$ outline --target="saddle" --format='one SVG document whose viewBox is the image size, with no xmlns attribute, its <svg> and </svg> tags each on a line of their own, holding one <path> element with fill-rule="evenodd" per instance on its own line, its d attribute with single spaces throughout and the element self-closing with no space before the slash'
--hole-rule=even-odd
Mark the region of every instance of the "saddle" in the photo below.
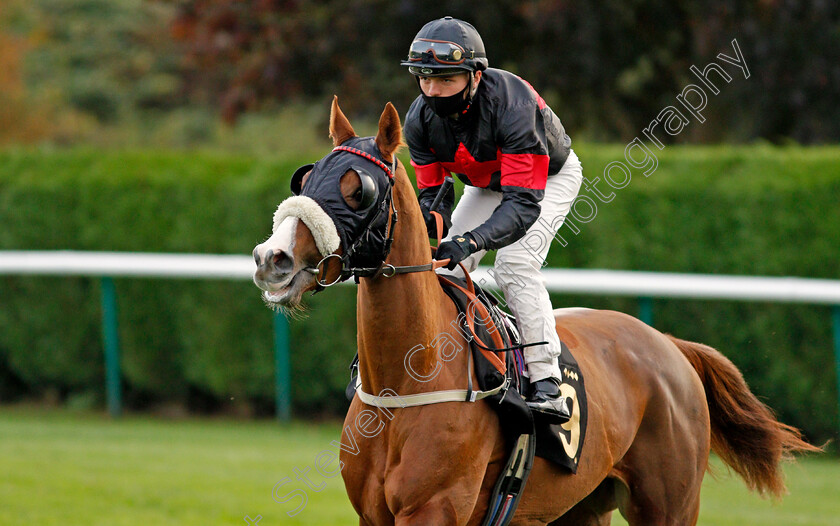
<svg viewBox="0 0 840 526">
<path fill-rule="evenodd" d="M 576 472 L 585 437 L 588 409 L 583 377 L 576 360 L 567 346 L 561 341 L 562 352 L 558 360 L 563 375 L 561 387 L 562 394 L 573 398 L 573 417 L 564 424 L 549 424 L 540 418 L 535 418 L 524 400 L 530 393 L 530 384 L 521 347 L 522 343 L 513 317 L 499 308 L 496 296 L 472 284 L 476 293 L 472 297 L 469 290 L 470 284 L 467 280 L 438 275 L 443 289 L 452 300 L 461 314 L 458 319 L 464 324 L 464 334 L 468 336 L 474 361 L 474 366 L 480 390 L 489 390 L 505 382 L 511 386 L 506 390 L 487 398 L 488 403 L 498 412 L 504 433 L 512 441 L 521 434 L 534 434 L 536 438 L 536 455 L 567 469 L 572 473 Z M 480 318 L 471 331 L 468 325 L 470 316 Z M 496 367 L 500 361 L 506 365 L 503 371 Z M 475 302 L 480 302 L 486 314 L 477 306 Z M 500 338 L 503 347 L 493 347 L 494 342 L 497 346 Z M 493 349 L 504 349 L 500 353 Z"/>
</svg>

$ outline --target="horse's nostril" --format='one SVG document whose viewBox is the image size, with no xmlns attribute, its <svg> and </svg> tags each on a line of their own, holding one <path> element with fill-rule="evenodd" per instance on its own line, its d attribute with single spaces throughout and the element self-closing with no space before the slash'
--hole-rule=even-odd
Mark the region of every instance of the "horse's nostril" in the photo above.
<svg viewBox="0 0 840 526">
<path fill-rule="evenodd" d="M 271 273 L 288 274 L 294 269 L 294 262 L 292 257 L 288 253 L 281 249 L 268 249 L 262 254 L 257 250 L 254 251 L 254 257 L 259 271 L 266 273 Z"/>
<path fill-rule="evenodd" d="M 287 272 L 291 271 L 293 267 L 293 263 L 291 258 L 284 251 L 280 250 L 275 254 L 273 254 L 271 260 L 275 269 L 281 272 Z"/>
</svg>

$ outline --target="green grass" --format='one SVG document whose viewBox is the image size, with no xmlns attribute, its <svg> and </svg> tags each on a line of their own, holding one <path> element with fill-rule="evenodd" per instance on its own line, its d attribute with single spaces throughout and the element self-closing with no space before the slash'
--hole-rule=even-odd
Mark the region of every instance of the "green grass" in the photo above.
<svg viewBox="0 0 840 526">
<path fill-rule="evenodd" d="M 716 476 L 705 475 L 701 496 L 701 512 L 698 524 L 706 526 L 779 526 L 799 525 L 816 526 L 837 526 L 840 521 L 840 460 L 832 457 L 817 457 L 812 456 L 784 466 L 789 494 L 779 504 L 767 499 L 763 499 L 750 492 L 734 472 L 730 472 L 717 457 L 713 458 L 713 468 Z M 612 526 L 626 526 L 627 522 L 616 512 L 613 517 Z"/>
<path fill-rule="evenodd" d="M 244 517 L 262 515 L 260 526 L 281 524 L 328 525 L 358 524 L 347 500 L 340 477 L 325 478 L 316 471 L 315 459 L 320 452 L 337 450 L 329 443 L 339 437 L 339 424 L 289 424 L 216 419 L 165 420 L 132 416 L 116 421 L 97 415 L 18 408 L 0 409 L 0 525 L 188 525 L 246 524 Z M 722 476 L 717 480 L 706 478 L 700 524 L 708 525 L 835 525 L 840 523 L 840 462 L 832 458 L 808 458 L 786 468 L 791 494 L 778 506 L 748 493 L 738 478 Z M 272 498 L 273 487 L 285 477 L 291 480 L 276 492 L 281 498 L 293 490 L 304 490 L 308 499 L 306 507 L 292 518 L 286 515 L 301 502 L 296 498 L 280 504 Z M 323 489 L 315 491 L 296 479 L 295 469 L 306 471 L 312 484 Z M 625 524 L 619 517 L 612 524 Z M 323 466 L 335 469 L 335 462 Z"/>
<path fill-rule="evenodd" d="M 246 524 L 244 517 L 262 515 L 260 526 L 279 524 L 351 524 L 355 515 L 346 497 L 340 476 L 326 480 L 315 471 L 315 457 L 323 450 L 335 451 L 329 443 L 339 437 L 339 426 L 220 420 L 167 421 L 135 416 L 112 422 L 104 417 L 57 412 L 0 410 L 0 525 L 180 525 Z M 310 467 L 309 478 L 314 485 L 327 484 L 320 492 L 307 489 L 308 506 L 292 519 L 284 514 L 298 506 L 299 498 L 280 505 L 272 499 L 272 488 L 285 477 L 292 480 L 278 490 L 279 498 L 306 486 L 296 480 L 295 467 L 303 471 Z"/>
</svg>

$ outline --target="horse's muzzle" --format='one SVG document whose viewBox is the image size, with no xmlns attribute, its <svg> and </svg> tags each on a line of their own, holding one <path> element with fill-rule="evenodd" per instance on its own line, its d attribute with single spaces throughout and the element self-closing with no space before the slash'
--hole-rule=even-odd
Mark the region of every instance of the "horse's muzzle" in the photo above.
<svg viewBox="0 0 840 526">
<path fill-rule="evenodd" d="M 285 251 L 268 249 L 265 253 L 261 255 L 258 246 L 254 251 L 253 255 L 257 266 L 253 279 L 255 284 L 261 289 L 268 292 L 276 292 L 288 285 L 293 276 L 294 265 L 294 261 Z"/>
</svg>

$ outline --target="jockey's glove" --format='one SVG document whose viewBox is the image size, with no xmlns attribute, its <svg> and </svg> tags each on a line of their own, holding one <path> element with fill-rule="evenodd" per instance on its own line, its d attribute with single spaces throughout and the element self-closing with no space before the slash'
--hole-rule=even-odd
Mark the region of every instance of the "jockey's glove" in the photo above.
<svg viewBox="0 0 840 526">
<path fill-rule="evenodd" d="M 455 199 L 455 195 L 454 186 L 449 185 L 448 191 L 445 192 L 436 210 L 440 213 L 443 219 L 443 231 L 438 234 L 435 220 L 430 211 L 444 184 L 420 189 L 418 199 L 426 226 L 427 226 L 428 236 L 433 239 L 442 239 L 446 237 L 451 226 L 451 217 Z"/>
<path fill-rule="evenodd" d="M 428 233 L 428 237 L 434 239 L 438 239 L 437 227 L 435 219 L 426 206 L 422 202 L 420 206 L 423 217 Z M 450 215 L 440 210 L 443 222 L 443 232 L 440 233 L 440 238 L 445 237 L 448 233 L 451 223 Z"/>
<path fill-rule="evenodd" d="M 464 233 L 449 240 L 442 242 L 437 249 L 435 256 L 435 260 L 442 260 L 449 259 L 446 269 L 453 270 L 459 263 L 479 249 L 471 242 L 474 239 L 470 233 Z"/>
</svg>

